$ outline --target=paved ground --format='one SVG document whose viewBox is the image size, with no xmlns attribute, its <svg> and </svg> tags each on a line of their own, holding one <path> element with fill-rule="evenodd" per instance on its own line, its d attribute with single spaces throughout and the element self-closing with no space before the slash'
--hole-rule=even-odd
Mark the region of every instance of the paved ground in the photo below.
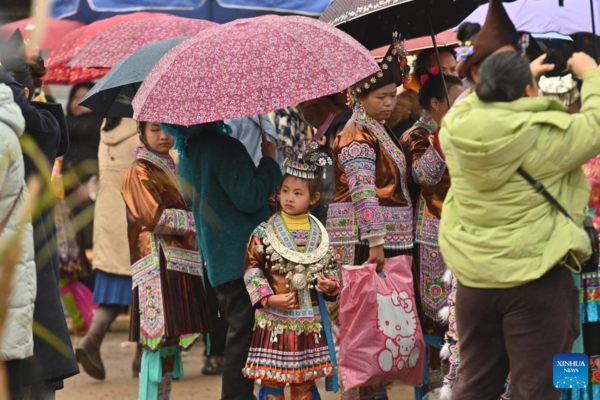
<svg viewBox="0 0 600 400">
<path fill-rule="evenodd" d="M 101 351 L 107 372 L 107 379 L 103 381 L 96 381 L 83 373 L 65 381 L 65 389 L 57 393 L 57 400 L 82 400 L 103 399 L 136 400 L 138 391 L 138 380 L 132 377 L 131 366 L 135 347 L 133 343 L 127 342 L 126 323 L 126 318 L 120 317 L 116 327 L 107 335 Z M 201 375 L 202 357 L 202 350 L 201 345 L 196 345 L 190 352 L 182 355 L 186 377 L 174 383 L 172 396 L 172 400 L 218 400 L 220 395 L 221 377 L 209 377 Z M 392 388 L 389 396 L 390 400 L 414 400 L 413 388 L 397 385 Z M 320 390 L 323 400 L 337 400 L 340 396 L 326 392 L 322 387 Z"/>
</svg>

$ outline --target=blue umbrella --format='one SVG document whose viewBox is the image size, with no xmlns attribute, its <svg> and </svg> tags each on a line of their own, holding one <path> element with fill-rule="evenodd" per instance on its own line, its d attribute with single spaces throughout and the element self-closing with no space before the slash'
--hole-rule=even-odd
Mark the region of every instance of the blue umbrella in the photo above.
<svg viewBox="0 0 600 400">
<path fill-rule="evenodd" d="M 79 104 L 88 108 L 106 117 L 132 118 L 134 112 L 130 103 L 147 74 L 167 51 L 190 37 L 177 37 L 149 44 L 124 59 L 112 68 L 110 72 L 99 81 L 84 97 Z"/>
<path fill-rule="evenodd" d="M 254 17 L 270 13 L 291 14 L 318 16 L 329 5 L 330 0 L 229 0 L 94 0 L 50 0 L 51 16 L 55 18 L 66 18 L 86 22 L 91 22 L 121 13 L 140 11 L 149 11 L 166 12 L 185 17 L 209 20 L 220 23 L 224 23 L 240 18 Z"/>
</svg>

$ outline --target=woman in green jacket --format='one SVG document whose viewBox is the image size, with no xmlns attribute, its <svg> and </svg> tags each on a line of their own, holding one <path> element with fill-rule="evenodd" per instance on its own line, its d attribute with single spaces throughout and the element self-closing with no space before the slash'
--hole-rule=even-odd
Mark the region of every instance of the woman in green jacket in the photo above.
<svg viewBox="0 0 600 400">
<path fill-rule="evenodd" d="M 552 386 L 553 355 L 569 352 L 579 329 L 578 295 L 569 271 L 561 264 L 569 253 L 583 262 L 591 255 L 590 241 L 582 228 L 590 190 L 581 168 L 584 163 L 600 153 L 600 73 L 594 60 L 582 53 L 576 53 L 569 62 L 570 69 L 584 80 L 581 114 L 570 115 L 559 101 L 537 96 L 537 86 L 527 61 L 514 52 L 502 52 L 489 57 L 481 66 L 476 93 L 459 102 L 446 117 L 440 133 L 440 140 L 452 181 L 452 185 L 446 198 L 440 228 L 440 246 L 446 262 L 459 281 L 456 302 L 457 323 L 461 342 L 460 376 L 452 400 L 466 399 L 495 400 L 501 395 L 507 373 L 511 371 L 514 399 L 558 399 L 561 393 Z M 564 216 L 516 172 L 519 166 L 541 182 L 574 218 L 575 223 Z"/>
</svg>

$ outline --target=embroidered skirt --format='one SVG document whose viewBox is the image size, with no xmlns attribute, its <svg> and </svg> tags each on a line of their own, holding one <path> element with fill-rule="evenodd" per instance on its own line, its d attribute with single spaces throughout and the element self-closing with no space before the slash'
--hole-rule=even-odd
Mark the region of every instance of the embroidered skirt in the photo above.
<svg viewBox="0 0 600 400">
<path fill-rule="evenodd" d="M 322 330 L 322 320 L 315 306 L 313 316 L 296 318 L 283 316 L 276 314 L 285 314 L 302 313 L 304 310 L 295 310 L 289 313 L 285 313 L 275 310 L 260 309 L 256 311 L 256 320 L 254 333 L 244 373 L 247 378 L 284 383 L 301 383 L 333 375 L 334 371 L 331 360 L 325 334 Z"/>
<path fill-rule="evenodd" d="M 133 292 L 133 298 L 130 331 L 130 341 L 145 343 L 140 336 L 140 327 L 154 324 L 159 318 L 164 325 L 164 333 L 160 342 L 149 350 L 156 350 L 168 339 L 179 338 L 180 347 L 189 348 L 201 333 L 206 333 L 212 330 L 211 320 L 201 276 L 166 269 L 164 255 L 161 254 L 160 273 L 160 280 L 155 281 L 161 285 L 155 293 L 161 298 L 145 297 L 140 302 L 140 291 L 143 285 L 135 288 Z"/>
</svg>

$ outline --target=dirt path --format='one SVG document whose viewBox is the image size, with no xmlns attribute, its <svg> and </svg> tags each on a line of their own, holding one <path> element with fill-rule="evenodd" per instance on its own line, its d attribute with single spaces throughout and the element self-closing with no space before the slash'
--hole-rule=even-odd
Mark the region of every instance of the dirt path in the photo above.
<svg viewBox="0 0 600 400">
<path fill-rule="evenodd" d="M 127 342 L 126 323 L 124 319 L 120 318 L 116 328 L 106 336 L 102 351 L 103 360 L 107 371 L 107 377 L 105 381 L 97 381 L 82 373 L 65 381 L 65 388 L 57 393 L 56 400 L 82 400 L 103 399 L 136 400 L 138 392 L 138 379 L 131 376 L 131 364 L 135 347 L 133 343 Z M 221 377 L 210 377 L 201 375 L 202 359 L 202 345 L 197 345 L 188 353 L 182 355 L 185 373 L 185 378 L 173 383 L 172 400 L 220 400 Z M 414 393 L 413 388 L 399 385 L 395 385 L 390 393 L 389 400 L 414 400 Z M 325 391 L 321 382 L 320 391 L 323 400 L 337 400 L 340 396 Z"/>
</svg>

